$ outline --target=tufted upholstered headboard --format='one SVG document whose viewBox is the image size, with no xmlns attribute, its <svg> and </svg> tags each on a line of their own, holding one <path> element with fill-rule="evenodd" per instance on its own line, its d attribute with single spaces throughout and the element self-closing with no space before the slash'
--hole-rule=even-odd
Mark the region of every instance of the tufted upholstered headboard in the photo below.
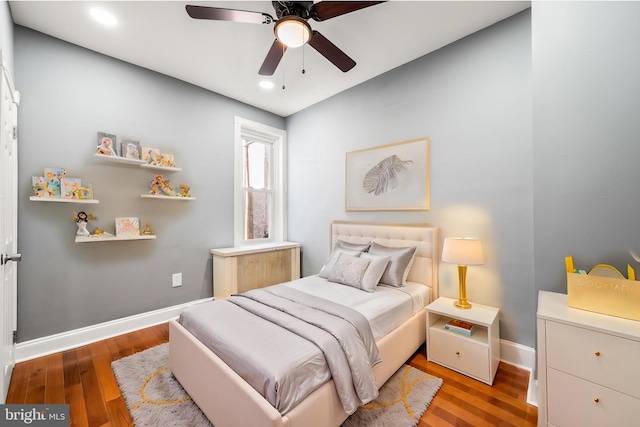
<svg viewBox="0 0 640 427">
<path fill-rule="evenodd" d="M 425 224 L 399 224 L 365 223 L 338 221 L 332 221 L 330 228 L 330 252 L 339 240 L 356 243 L 367 243 L 373 241 L 382 245 L 392 247 L 405 247 L 416 246 L 417 250 L 407 279 L 408 281 L 421 283 L 431 288 L 431 296 L 432 300 L 438 299 L 439 232 L 439 228 Z"/>
</svg>

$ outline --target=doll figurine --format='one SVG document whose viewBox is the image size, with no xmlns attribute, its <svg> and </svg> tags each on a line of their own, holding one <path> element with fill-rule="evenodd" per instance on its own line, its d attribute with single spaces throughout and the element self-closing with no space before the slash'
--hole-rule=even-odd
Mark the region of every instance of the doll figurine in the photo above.
<svg viewBox="0 0 640 427">
<path fill-rule="evenodd" d="M 88 221 L 96 219 L 98 218 L 93 215 L 82 211 L 78 213 L 74 213 L 73 220 L 77 224 L 78 228 L 76 235 L 86 237 L 91 235 L 87 228 Z"/>
</svg>

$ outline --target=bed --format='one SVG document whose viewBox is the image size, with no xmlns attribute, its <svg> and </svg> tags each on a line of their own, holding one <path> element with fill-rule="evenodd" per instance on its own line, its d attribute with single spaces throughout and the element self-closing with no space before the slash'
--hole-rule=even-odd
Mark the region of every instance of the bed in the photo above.
<svg viewBox="0 0 640 427">
<path fill-rule="evenodd" d="M 282 412 L 277 409 L 217 355 L 176 320 L 171 320 L 170 325 L 170 369 L 189 394 L 216 427 L 235 426 L 339 426 L 348 416 L 332 378 L 325 382 L 293 407 Z M 438 298 L 438 258 L 439 237 L 437 228 L 424 224 L 382 224 L 335 221 L 330 224 L 330 243 L 333 250 L 340 241 L 355 244 L 365 244 L 371 242 L 393 248 L 416 247 L 406 280 L 413 285 L 424 286 L 428 290 L 424 305 Z M 421 308 L 407 320 L 376 341 L 382 361 L 373 367 L 376 387 L 380 388 L 386 381 L 425 341 L 425 311 Z"/>
</svg>

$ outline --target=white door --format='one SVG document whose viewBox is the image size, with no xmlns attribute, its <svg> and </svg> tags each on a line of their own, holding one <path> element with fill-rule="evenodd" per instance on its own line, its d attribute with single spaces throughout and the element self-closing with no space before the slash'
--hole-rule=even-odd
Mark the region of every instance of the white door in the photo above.
<svg viewBox="0 0 640 427">
<path fill-rule="evenodd" d="M 17 292 L 17 267 L 15 261 L 19 261 L 21 256 L 17 252 L 17 110 L 19 94 L 14 91 L 11 78 L 6 67 L 6 63 L 2 57 L 2 71 L 0 91 L 0 264 L 2 282 L 0 292 L 0 360 L 2 372 L 0 374 L 1 403 L 5 403 L 10 380 L 15 360 L 14 332 L 17 326 L 16 302 Z"/>
</svg>

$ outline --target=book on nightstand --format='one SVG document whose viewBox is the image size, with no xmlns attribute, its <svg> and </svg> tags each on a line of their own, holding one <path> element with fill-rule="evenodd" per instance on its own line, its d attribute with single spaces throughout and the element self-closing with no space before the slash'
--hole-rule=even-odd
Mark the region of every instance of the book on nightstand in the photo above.
<svg viewBox="0 0 640 427">
<path fill-rule="evenodd" d="M 476 328 L 473 324 L 456 319 L 452 319 L 445 324 L 444 328 L 464 335 L 471 336 L 475 332 Z"/>
</svg>

